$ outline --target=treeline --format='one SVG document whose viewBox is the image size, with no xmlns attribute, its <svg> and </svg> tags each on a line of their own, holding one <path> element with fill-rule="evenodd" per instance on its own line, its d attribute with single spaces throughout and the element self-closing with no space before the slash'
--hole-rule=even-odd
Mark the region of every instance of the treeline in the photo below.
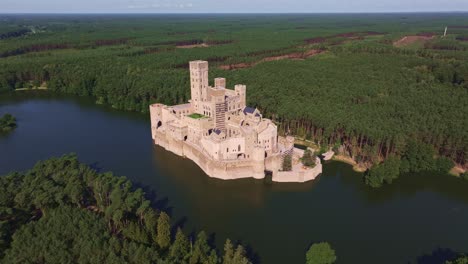
<svg viewBox="0 0 468 264">
<path fill-rule="evenodd" d="M 432 146 L 414 141 L 411 141 L 407 146 L 401 158 L 391 155 L 382 163 L 374 166 L 365 173 L 365 180 L 366 184 L 375 188 L 380 187 L 385 183 L 390 184 L 402 174 L 426 172 L 430 173 L 435 172 L 443 174 L 448 174 L 448 172 L 454 165 L 450 159 L 446 157 L 440 157 L 434 158 L 436 154 Z"/>
<path fill-rule="evenodd" d="M 29 29 L 19 29 L 21 30 L 7 32 L 7 33 L 0 34 L 0 40 L 11 38 L 20 37 L 27 34 L 31 32 L 31 30 Z"/>
<path fill-rule="evenodd" d="M 458 61 L 450 62 L 437 61 L 409 56 L 379 56 L 342 52 L 331 55 L 336 59 L 326 59 L 327 55 L 323 55 L 324 59 L 311 60 L 298 65 L 286 62 L 259 65 L 246 72 L 247 77 L 241 78 L 242 82 L 250 84 L 248 101 L 262 110 L 264 115 L 272 118 L 279 123 L 281 133 L 298 135 L 323 146 L 343 146 L 342 152 L 360 163 L 371 165 L 378 163 L 391 155 L 402 156 L 409 141 L 414 140 L 430 144 L 439 155 L 445 156 L 464 166 L 468 157 L 467 134 L 463 126 L 468 125 L 463 113 L 467 111 L 467 83 L 464 76 L 468 76 L 466 64 Z M 264 76 L 267 82 L 260 81 L 256 76 Z M 283 71 L 272 75 L 280 66 Z M 281 94 L 281 101 L 276 95 Z M 296 75 L 291 74 L 296 70 Z"/>
<path fill-rule="evenodd" d="M 391 38 L 377 36 L 378 32 L 403 32 L 392 27 L 392 23 L 401 24 L 398 17 L 374 27 L 360 27 L 344 18 L 337 27 L 338 17 L 328 21 L 325 28 L 310 31 L 294 29 L 298 27 L 312 28 L 316 25 L 322 25 L 323 21 L 305 17 L 298 20 L 287 18 L 230 18 L 186 19 L 174 26 L 174 21 L 144 20 L 118 20 L 105 24 L 104 30 L 83 23 L 69 24 L 70 30 L 65 33 L 70 38 L 64 41 L 57 32 L 40 42 L 83 44 L 77 36 L 79 32 L 88 44 L 104 39 L 132 39 L 124 45 L 88 49 L 60 51 L 51 50 L 50 54 L 34 54 L 0 59 L 0 92 L 46 83 L 50 91 L 95 97 L 98 103 L 129 111 L 148 112 L 148 105 L 155 102 L 174 104 L 186 102 L 190 96 L 187 66 L 190 60 L 203 59 L 210 61 L 210 78 L 222 76 L 227 78 L 229 87 L 241 82 L 248 86 L 248 104 L 259 108 L 265 116 L 274 119 L 282 134 L 292 134 L 312 140 L 322 146 L 342 146 L 343 153 L 368 166 L 379 163 L 392 155 L 401 157 L 409 141 L 414 140 L 431 145 L 438 155 L 445 156 L 462 166 L 467 164 L 467 120 L 463 114 L 467 112 L 468 72 L 468 52 L 460 50 L 402 49 L 392 47 Z M 286 60 L 260 63 L 253 67 L 234 71 L 220 70 L 218 66 L 229 64 L 258 62 L 262 58 L 307 50 L 312 48 L 327 49 L 323 53 L 305 60 Z M 207 48 L 183 49 L 159 45 L 163 43 L 199 43 L 204 40 L 230 40 L 234 42 Z M 352 40 L 335 46 L 322 46 L 347 39 Z M 418 24 L 422 32 L 431 32 L 428 26 Z M 312 40 L 311 45 L 304 46 L 304 39 Z M 168 32 L 181 32 L 185 33 L 168 36 Z M 365 18 L 368 23 L 376 23 L 375 19 Z M 12 41 L 5 50 L 16 47 Z"/>
<path fill-rule="evenodd" d="M 85 49 L 96 48 L 106 46 L 123 45 L 128 43 L 129 38 L 119 38 L 117 39 L 99 39 L 87 44 L 76 44 L 64 42 L 62 43 L 49 43 L 35 44 L 24 46 L 14 49 L 5 51 L 0 53 L 0 58 L 2 58 L 30 53 L 33 52 L 40 52 L 57 50 L 66 49 Z"/>
<path fill-rule="evenodd" d="M 226 241 L 224 254 L 220 254 L 208 241 L 207 234 L 202 231 L 195 237 L 186 236 L 178 227 L 171 227 L 170 219 L 168 215 L 151 207 L 151 202 L 146 199 L 143 191 L 133 187 L 130 181 L 123 177 L 117 177 L 110 173 L 98 173 L 90 167 L 80 163 L 75 155 L 67 155 L 39 162 L 30 170 L 24 173 L 11 173 L 0 178 L 0 258 L 2 263 L 184 263 L 212 263 L 249 264 L 245 250 L 241 245 L 234 245 L 230 240 Z M 170 231 L 177 228 L 176 233 Z"/>
</svg>

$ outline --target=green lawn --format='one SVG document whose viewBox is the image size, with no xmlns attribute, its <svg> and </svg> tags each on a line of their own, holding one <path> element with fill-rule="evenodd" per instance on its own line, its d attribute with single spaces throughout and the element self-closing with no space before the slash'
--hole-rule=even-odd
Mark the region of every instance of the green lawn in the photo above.
<svg viewBox="0 0 468 264">
<path fill-rule="evenodd" d="M 200 119 L 205 117 L 204 115 L 196 113 L 194 113 L 190 115 L 187 115 L 191 118 L 196 119 Z"/>
</svg>

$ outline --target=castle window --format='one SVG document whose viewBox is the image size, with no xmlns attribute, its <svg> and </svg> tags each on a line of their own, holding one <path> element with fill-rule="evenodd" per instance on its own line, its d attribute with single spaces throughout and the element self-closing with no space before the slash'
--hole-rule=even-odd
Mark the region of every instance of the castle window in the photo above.
<svg viewBox="0 0 468 264">
<path fill-rule="evenodd" d="M 238 146 L 238 150 L 240 153 L 241 150 L 241 146 L 239 144 Z"/>
<path fill-rule="evenodd" d="M 228 147 L 226 152 L 229 152 L 229 148 Z"/>
</svg>

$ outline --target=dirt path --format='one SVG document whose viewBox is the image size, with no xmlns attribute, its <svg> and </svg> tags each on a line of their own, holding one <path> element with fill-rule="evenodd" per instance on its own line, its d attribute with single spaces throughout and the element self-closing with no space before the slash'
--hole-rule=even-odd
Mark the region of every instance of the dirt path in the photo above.
<svg viewBox="0 0 468 264">
<path fill-rule="evenodd" d="M 260 63 L 265 62 L 282 60 L 286 59 L 297 60 L 303 60 L 310 57 L 315 56 L 324 52 L 326 52 L 324 50 L 312 49 L 305 52 L 299 52 L 282 55 L 277 56 L 267 57 L 255 62 L 234 64 L 224 65 L 219 66 L 220 69 L 227 70 L 233 70 L 252 67 Z"/>
<path fill-rule="evenodd" d="M 199 44 L 183 45 L 177 45 L 176 48 L 184 49 L 201 48 L 206 48 L 211 46 L 205 43 L 201 43 L 203 44 Z"/>
<path fill-rule="evenodd" d="M 13 91 L 22 91 L 37 90 L 46 90 L 49 88 L 45 87 L 37 87 L 33 88 L 18 88 Z"/>
<path fill-rule="evenodd" d="M 393 43 L 394 46 L 397 47 L 402 47 L 407 46 L 414 43 L 418 42 L 422 42 L 423 43 L 428 41 L 434 38 L 434 36 L 432 35 L 414 35 L 412 36 L 406 36 Z"/>
</svg>

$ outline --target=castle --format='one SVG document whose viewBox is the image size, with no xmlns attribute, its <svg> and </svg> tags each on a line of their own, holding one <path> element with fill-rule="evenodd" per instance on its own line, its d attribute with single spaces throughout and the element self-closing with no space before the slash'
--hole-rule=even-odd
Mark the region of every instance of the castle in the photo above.
<svg viewBox="0 0 468 264">
<path fill-rule="evenodd" d="M 210 86 L 208 76 L 209 69 L 207 61 L 191 61 L 190 66 L 191 100 L 186 104 L 171 106 L 160 104 L 154 104 L 150 106 L 152 137 L 155 143 L 176 154 L 191 159 L 211 177 L 223 179 L 236 179 L 250 177 L 259 179 L 264 178 L 266 172 L 270 172 L 276 181 L 292 181 L 303 182 L 315 177 L 321 173 L 321 165 L 307 171 L 295 170 L 287 172 L 281 172 L 283 158 L 287 155 L 292 155 L 300 150 L 294 148 L 294 138 L 290 137 L 285 138 L 278 136 L 277 126 L 269 119 L 263 118 L 259 110 L 246 105 L 246 85 L 235 85 L 233 90 L 226 88 L 226 78 L 214 78 L 214 86 Z"/>
</svg>

